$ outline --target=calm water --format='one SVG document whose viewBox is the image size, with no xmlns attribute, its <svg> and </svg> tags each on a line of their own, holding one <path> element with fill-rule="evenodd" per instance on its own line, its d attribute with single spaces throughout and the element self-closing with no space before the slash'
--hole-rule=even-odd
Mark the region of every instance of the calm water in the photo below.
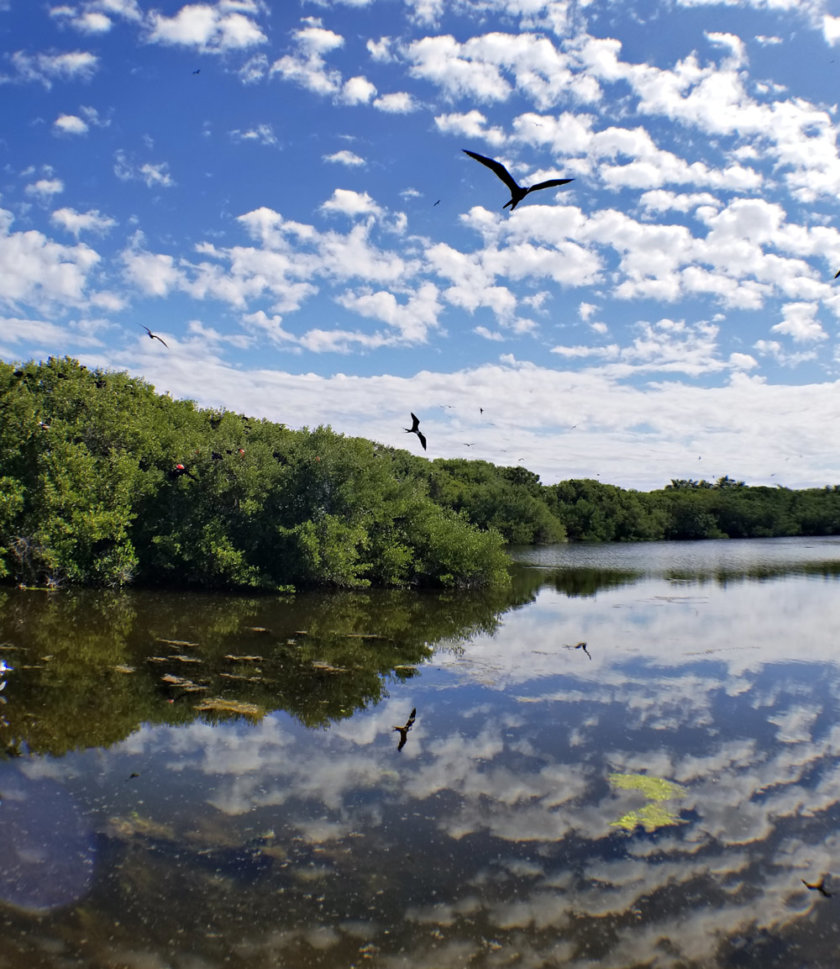
<svg viewBox="0 0 840 969">
<path fill-rule="evenodd" d="M 284 600 L 150 593 L 119 595 L 0 591 L 0 657 L 6 666 L 0 718 L 0 969 L 125 967 L 129 969 L 295 969 L 507 967 L 756 967 L 835 969 L 840 948 L 840 544 L 832 539 L 614 546 L 567 546 L 523 552 L 510 591 L 479 596 L 388 593 L 304 596 Z M 802 885 L 823 879 L 827 896 Z"/>
</svg>

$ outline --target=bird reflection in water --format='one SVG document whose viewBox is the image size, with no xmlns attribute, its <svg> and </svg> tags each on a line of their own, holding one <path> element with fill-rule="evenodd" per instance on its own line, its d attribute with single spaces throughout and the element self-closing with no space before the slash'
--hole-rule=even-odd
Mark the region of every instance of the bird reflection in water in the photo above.
<svg viewBox="0 0 840 969">
<path fill-rule="evenodd" d="M 827 876 L 823 875 L 818 882 L 810 883 L 802 879 L 801 881 L 806 888 L 813 891 L 817 891 L 826 898 L 831 898 L 832 896 L 825 886 L 825 881 Z"/>
<path fill-rule="evenodd" d="M 405 724 L 402 726 L 394 726 L 392 730 L 399 732 L 400 737 L 397 750 L 401 751 L 405 745 L 407 740 L 407 735 L 415 722 L 416 714 L 416 708 L 414 708 Z"/>
<path fill-rule="evenodd" d="M 573 645 L 569 644 L 564 647 L 568 649 L 582 650 L 588 657 L 591 661 L 592 659 L 591 655 L 588 651 L 587 647 L 587 643 L 585 641 L 581 641 Z"/>
</svg>

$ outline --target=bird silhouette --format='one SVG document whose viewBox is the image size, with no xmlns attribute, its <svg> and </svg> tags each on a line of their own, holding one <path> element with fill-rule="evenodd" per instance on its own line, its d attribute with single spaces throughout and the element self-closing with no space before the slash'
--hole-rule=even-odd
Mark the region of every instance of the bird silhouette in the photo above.
<svg viewBox="0 0 840 969">
<path fill-rule="evenodd" d="M 192 71 L 193 76 L 194 75 L 196 75 L 200 74 L 200 69 L 196 69 Z"/>
<path fill-rule="evenodd" d="M 823 875 L 817 883 L 809 883 L 802 879 L 802 883 L 807 889 L 819 891 L 825 898 L 831 898 L 832 894 L 825 888 L 825 875 Z"/>
<path fill-rule="evenodd" d="M 837 270 L 839 271 L 835 274 L 834 279 L 837 279 L 839 276 L 840 278 L 840 270 Z"/>
<path fill-rule="evenodd" d="M 168 346 L 164 340 L 159 336 L 151 331 L 148 327 L 142 324 L 138 324 L 146 331 L 150 339 L 156 339 L 160 341 L 164 346 L 168 348 Z"/>
<path fill-rule="evenodd" d="M 405 724 L 402 726 L 394 726 L 392 730 L 399 732 L 400 738 L 398 745 L 397 750 L 401 751 L 405 745 L 407 740 L 407 735 L 415 722 L 416 712 L 416 708 L 414 708 Z"/>
<path fill-rule="evenodd" d="M 411 413 L 412 423 L 412 428 L 403 429 L 408 433 L 414 433 L 417 435 L 424 450 L 426 450 L 426 438 L 419 429 L 419 418 L 413 413 Z"/>
<path fill-rule="evenodd" d="M 492 159 L 471 151 L 463 149 L 466 154 L 492 170 L 505 184 L 511 193 L 511 199 L 502 207 L 513 211 L 520 202 L 531 192 L 542 189 L 564 185 L 574 180 L 572 179 L 551 179 L 526 187 L 520 186 L 501 163 Z"/>
<path fill-rule="evenodd" d="M 435 207 L 440 204 L 441 199 L 438 199 L 433 205 L 433 207 Z"/>
</svg>

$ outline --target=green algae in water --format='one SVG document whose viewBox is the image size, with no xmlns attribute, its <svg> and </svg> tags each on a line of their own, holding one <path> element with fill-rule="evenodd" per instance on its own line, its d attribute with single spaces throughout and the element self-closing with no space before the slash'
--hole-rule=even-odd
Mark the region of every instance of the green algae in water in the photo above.
<svg viewBox="0 0 840 969">
<path fill-rule="evenodd" d="M 616 821 L 611 822 L 611 826 L 615 826 L 631 832 L 638 826 L 643 826 L 647 832 L 652 832 L 661 827 L 678 825 L 686 822 L 679 818 L 678 813 L 670 811 L 662 802 L 684 796 L 686 792 L 682 786 L 658 777 L 642 774 L 631 774 L 613 773 L 607 778 L 613 786 L 621 790 L 638 790 L 649 802 L 640 809 L 628 812 Z"/>
</svg>

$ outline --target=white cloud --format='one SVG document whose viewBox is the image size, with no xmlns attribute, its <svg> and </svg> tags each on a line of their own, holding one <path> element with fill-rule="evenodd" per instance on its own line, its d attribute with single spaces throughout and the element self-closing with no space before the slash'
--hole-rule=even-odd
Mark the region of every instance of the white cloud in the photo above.
<svg viewBox="0 0 840 969">
<path fill-rule="evenodd" d="M 183 278 L 172 256 L 150 253 L 133 247 L 122 254 L 126 279 L 144 293 L 152 296 L 163 297 L 170 293 Z"/>
<path fill-rule="evenodd" d="M 49 201 L 54 195 L 59 194 L 64 191 L 64 184 L 60 178 L 43 178 L 34 183 L 28 184 L 25 188 L 26 195 L 37 197 L 40 201 L 45 202 Z"/>
<path fill-rule="evenodd" d="M 338 71 L 327 67 L 324 55 L 343 46 L 344 40 L 342 36 L 315 24 L 297 30 L 293 34 L 298 49 L 296 53 L 283 56 L 273 63 L 270 70 L 271 74 L 278 74 L 284 79 L 319 94 L 335 94 L 341 89 L 341 76 Z"/>
<path fill-rule="evenodd" d="M 600 87 L 593 76 L 572 68 L 578 65 L 566 53 L 555 47 L 547 37 L 534 33 L 505 34 L 496 32 L 472 37 L 462 43 L 449 34 L 422 38 L 407 44 L 401 53 L 408 62 L 410 75 L 437 85 L 448 97 L 465 97 L 489 103 L 507 100 L 515 90 L 531 99 L 542 110 L 568 98 L 593 103 L 601 97 Z M 512 75 L 512 82 L 507 79 L 506 74 Z"/>
<path fill-rule="evenodd" d="M 99 255 L 83 243 L 69 246 L 59 244 L 37 231 L 11 232 L 12 214 L 0 209 L 0 299 L 13 306 L 22 300 L 36 306 L 54 303 L 77 304 L 84 298 L 89 274 L 100 260 Z"/>
<path fill-rule="evenodd" d="M 55 81 L 89 80 L 98 68 L 99 60 L 96 55 L 85 51 L 77 51 L 62 53 L 40 53 L 32 55 L 17 50 L 11 56 L 11 61 L 16 71 L 16 75 L 5 80 L 18 80 L 26 82 L 38 81 L 48 90 Z"/>
<path fill-rule="evenodd" d="M 499 127 L 488 127 L 486 116 L 475 108 L 465 113 L 453 113 L 438 115 L 434 119 L 438 130 L 445 134 L 458 134 L 470 138 L 479 139 L 493 145 L 502 145 L 506 139 L 505 132 Z"/>
<path fill-rule="evenodd" d="M 775 360 L 781 367 L 796 367 L 803 363 L 816 359 L 816 351 L 790 352 L 786 351 L 778 341 L 760 339 L 754 343 L 754 349 L 762 356 L 768 356 Z"/>
<path fill-rule="evenodd" d="M 176 184 L 168 171 L 168 163 L 148 163 L 137 164 L 124 150 L 118 150 L 115 154 L 114 173 L 120 180 L 127 181 L 135 180 L 144 182 L 148 188 L 161 187 L 172 187 Z"/>
<path fill-rule="evenodd" d="M 350 167 L 357 167 L 366 165 L 365 159 L 351 151 L 344 149 L 331 154 L 322 156 L 325 161 L 344 165 Z"/>
<path fill-rule="evenodd" d="M 419 106 L 413 97 L 406 92 L 394 92 L 374 98 L 373 106 L 379 110 L 388 113 L 394 113 L 405 114 L 418 110 Z"/>
<path fill-rule="evenodd" d="M 366 42 L 366 47 L 373 61 L 383 63 L 388 63 L 396 60 L 397 56 L 394 50 L 394 42 L 392 38 L 388 37 L 380 37 L 379 40 L 368 39 Z"/>
<path fill-rule="evenodd" d="M 360 215 L 371 215 L 378 216 L 382 214 L 382 208 L 376 204 L 369 194 L 365 192 L 361 193 L 351 190 L 336 188 L 329 200 L 323 203 L 320 207 L 323 212 L 340 213 L 352 217 Z"/>
<path fill-rule="evenodd" d="M 54 130 L 60 134 L 77 135 L 86 134 L 89 130 L 89 125 L 81 118 L 75 115 L 62 114 L 54 121 L 53 126 Z"/>
<path fill-rule="evenodd" d="M 231 131 L 230 136 L 234 141 L 241 142 L 245 142 L 252 141 L 265 146 L 274 146 L 278 144 L 278 140 L 274 132 L 272 125 L 267 123 L 262 123 L 244 131 L 237 129 Z"/>
<path fill-rule="evenodd" d="M 192 47 L 204 53 L 223 53 L 235 50 L 243 50 L 265 43 L 268 39 L 255 20 L 222 1 L 213 6 L 202 3 L 184 5 L 172 18 L 155 11 L 149 13 L 147 42 Z M 255 14 L 256 8 L 252 5 L 243 8 Z"/>
<path fill-rule="evenodd" d="M 377 92 L 376 86 L 363 76 L 354 76 L 345 81 L 341 90 L 341 99 L 344 103 L 351 104 L 368 104 Z"/>
<path fill-rule="evenodd" d="M 400 343 L 421 343 L 426 341 L 429 330 L 438 327 L 438 318 L 442 310 L 438 297 L 438 289 L 433 283 L 426 282 L 421 284 L 415 292 L 410 293 L 405 303 L 400 303 L 392 292 L 383 290 L 375 291 L 367 289 L 354 293 L 346 293 L 338 298 L 338 302 L 346 308 L 363 316 L 383 321 L 397 332 Z"/>
<path fill-rule="evenodd" d="M 818 306 L 813 303 L 804 303 L 799 302 L 786 304 L 782 308 L 783 320 L 771 327 L 771 331 L 789 336 L 797 343 L 804 343 L 824 340 L 828 337 L 816 317 Z"/>
<path fill-rule="evenodd" d="M 96 234 L 104 234 L 117 224 L 114 219 L 101 213 L 94 209 L 83 213 L 67 207 L 53 211 L 51 218 L 52 222 L 64 228 L 78 238 L 82 232 L 92 232 Z"/>
</svg>

